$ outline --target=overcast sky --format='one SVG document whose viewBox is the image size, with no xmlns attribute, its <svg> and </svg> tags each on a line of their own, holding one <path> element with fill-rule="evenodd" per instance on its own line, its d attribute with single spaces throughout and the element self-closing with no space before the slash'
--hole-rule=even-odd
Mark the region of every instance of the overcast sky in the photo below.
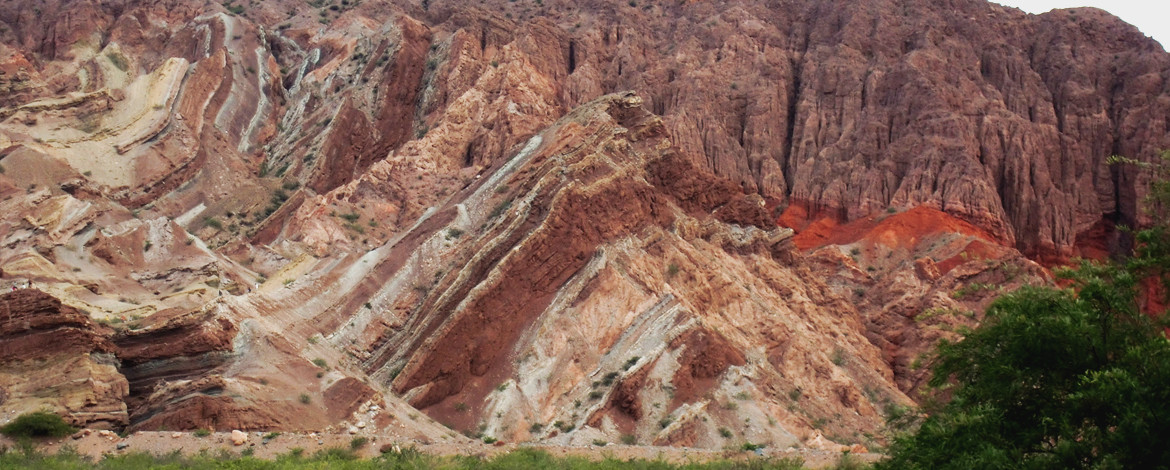
<svg viewBox="0 0 1170 470">
<path fill-rule="evenodd" d="M 1057 8 L 1067 8 L 1089 6 L 1099 8 L 1107 11 L 1127 22 L 1136 26 L 1144 33 L 1161 43 L 1164 49 L 1170 48 L 1170 0 L 990 0 L 1003 5 L 1013 6 L 1030 13 L 1042 13 Z"/>
</svg>

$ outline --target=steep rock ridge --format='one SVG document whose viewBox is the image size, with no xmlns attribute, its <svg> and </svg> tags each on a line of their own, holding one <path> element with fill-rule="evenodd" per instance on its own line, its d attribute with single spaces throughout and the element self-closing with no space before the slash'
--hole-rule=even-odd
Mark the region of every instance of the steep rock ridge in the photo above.
<svg viewBox="0 0 1170 470">
<path fill-rule="evenodd" d="M 114 427 L 128 425 L 127 407 L 124 400 L 129 391 L 128 382 L 118 371 L 114 354 L 115 348 L 102 332 L 102 328 L 76 309 L 63 305 L 57 299 L 33 288 L 10 291 L 7 285 L 0 297 L 0 411 L 8 418 L 47 407 L 62 410 L 70 423 L 78 426 Z"/>
<path fill-rule="evenodd" d="M 876 430 L 882 424 L 881 406 L 909 401 L 891 383 L 893 375 L 864 337 L 864 328 L 854 310 L 839 297 L 822 295 L 823 287 L 796 282 L 809 268 L 785 265 L 796 257 L 785 244 L 792 232 L 729 224 L 718 220 L 768 220 L 763 200 L 746 197 L 731 184 L 692 166 L 674 149 L 662 120 L 643 109 L 637 94 L 611 95 L 584 105 L 536 136 L 512 158 L 465 190 L 407 234 L 409 259 L 387 258 L 363 278 L 382 288 L 347 302 L 341 311 L 356 311 L 366 327 L 341 326 L 324 334 L 333 342 L 367 344 L 358 354 L 367 370 L 436 419 L 457 429 L 511 439 L 554 438 L 577 442 L 635 434 L 641 442 L 720 447 L 722 426 L 751 441 L 790 445 L 812 436 L 814 422 L 851 441 L 862 441 L 861 430 Z"/>
</svg>

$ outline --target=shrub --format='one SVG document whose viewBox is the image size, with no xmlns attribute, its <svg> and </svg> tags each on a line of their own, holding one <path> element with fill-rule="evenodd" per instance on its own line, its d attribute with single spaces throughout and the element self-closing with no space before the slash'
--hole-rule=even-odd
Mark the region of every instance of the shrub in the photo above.
<svg viewBox="0 0 1170 470">
<path fill-rule="evenodd" d="M 493 219 L 501 215 L 510 208 L 513 200 L 509 199 L 498 203 L 489 214 L 489 219 Z"/>
<path fill-rule="evenodd" d="M 733 433 L 729 429 L 724 427 L 719 427 L 718 430 L 719 434 L 724 438 L 729 438 L 733 437 Z"/>
<path fill-rule="evenodd" d="M 128 70 L 129 65 L 125 57 L 118 53 L 112 52 L 106 54 L 107 58 L 115 67 L 124 72 Z"/>
<path fill-rule="evenodd" d="M 637 440 L 635 435 L 631 434 L 623 434 L 620 439 L 622 443 L 628 445 L 632 445 L 636 444 Z"/>
<path fill-rule="evenodd" d="M 312 363 L 316 366 L 323 369 L 328 368 L 327 363 L 324 359 L 320 358 L 316 358 L 312 360 Z"/>
<path fill-rule="evenodd" d="M 628 370 L 632 367 L 637 364 L 637 363 L 640 359 L 640 356 L 633 356 L 627 360 L 623 366 L 623 370 Z"/>
<path fill-rule="evenodd" d="M 207 429 L 198 429 L 193 432 L 194 436 L 199 437 L 206 437 L 210 435 L 211 431 Z"/>
<path fill-rule="evenodd" d="M 350 444 L 350 448 L 354 450 L 360 449 L 367 445 L 369 441 L 367 437 L 362 436 L 358 436 L 351 439 Z"/>
<path fill-rule="evenodd" d="M 300 393 L 299 399 L 300 403 L 305 404 L 309 404 L 311 401 L 311 397 L 307 394 L 302 393 L 301 395 Z"/>
<path fill-rule="evenodd" d="M 22 414 L 8 424 L 0 428 L 0 433 L 12 438 L 64 437 L 73 433 L 75 429 L 65 422 L 59 415 L 50 412 L 41 411 Z"/>
<path fill-rule="evenodd" d="M 843 365 L 845 361 L 845 354 L 844 350 L 838 347 L 834 349 L 831 358 L 832 363 L 837 366 Z"/>
</svg>

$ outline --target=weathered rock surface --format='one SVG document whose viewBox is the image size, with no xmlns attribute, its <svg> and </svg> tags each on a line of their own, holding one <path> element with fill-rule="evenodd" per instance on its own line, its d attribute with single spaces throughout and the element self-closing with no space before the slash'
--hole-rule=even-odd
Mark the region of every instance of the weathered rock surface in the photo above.
<svg viewBox="0 0 1170 470">
<path fill-rule="evenodd" d="M 203 3 L 187 0 L 20 0 L 0 5 L 0 277 L 31 280 L 61 302 L 45 330 L 17 327 L 0 344 L 23 344 L 59 330 L 77 339 L 75 351 L 20 366 L 48 377 L 102 377 L 62 396 L 94 396 L 92 417 L 68 400 L 47 403 L 81 419 L 145 429 L 319 429 L 361 421 L 382 428 L 414 407 L 456 429 L 506 439 L 578 444 L 630 434 L 640 442 L 722 448 L 724 428 L 745 441 L 775 445 L 871 444 L 890 406 L 909 404 L 923 378 L 921 355 L 960 325 L 972 325 L 997 288 L 1048 281 L 1040 262 L 1123 251 L 1128 243 L 1115 226 L 1140 224 L 1146 172 L 1105 162 L 1114 153 L 1147 161 L 1170 144 L 1170 56 L 1132 27 L 1096 9 L 1075 9 L 1034 16 L 979 0 L 774 1 L 600 2 L 411 1 Z M 2 407 L 16 406 L 45 384 L 14 376 Z M 427 439 L 446 439 L 443 425 L 411 417 L 409 426 Z M 73 307 L 119 331 L 106 333 Z M 353 420 L 374 401 L 384 409 Z"/>
<path fill-rule="evenodd" d="M 36 289 L 32 288 L 0 293 L 0 413 L 9 418 L 46 407 L 63 411 L 71 425 L 101 427 L 123 426 L 129 423 L 125 398 L 129 392 L 128 382 L 118 371 L 113 345 L 106 337 L 106 331 L 81 312 Z"/>
</svg>

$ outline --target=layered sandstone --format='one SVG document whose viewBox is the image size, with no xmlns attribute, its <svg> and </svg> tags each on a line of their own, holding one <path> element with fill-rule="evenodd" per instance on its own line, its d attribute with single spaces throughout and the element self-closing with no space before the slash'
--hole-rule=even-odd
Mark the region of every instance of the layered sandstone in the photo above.
<svg viewBox="0 0 1170 470">
<path fill-rule="evenodd" d="M 974 323 L 997 290 L 1050 281 L 1039 262 L 1124 251 L 1128 242 L 1116 226 L 1140 224 L 1146 172 L 1106 162 L 1115 153 L 1147 161 L 1170 142 L 1170 57 L 1132 27 L 1096 9 L 1078 9 L 1031 15 L 978 0 L 791 1 L 601 2 L 414 1 L 202 3 L 185 0 L 21 0 L 0 5 L 0 265 L 4 279 L 31 279 L 63 304 L 44 309 L 50 330 L 18 328 L 2 340 L 15 345 L 60 330 L 81 339 L 69 354 L 22 365 L 52 378 L 89 374 L 110 393 L 78 388 L 61 397 L 94 396 L 95 416 L 69 400 L 44 403 L 88 420 L 147 429 L 324 429 L 361 418 L 377 430 L 408 429 L 418 438 L 459 440 L 445 427 L 512 440 L 584 443 L 631 434 L 640 442 L 722 448 L 725 428 L 739 441 L 778 445 L 877 442 L 888 408 L 913 403 L 932 343 Z M 10 377 L 21 388 L 4 403 L 22 403 L 46 384 Z M 118 329 L 99 333 L 72 306 Z M 436 420 L 415 419 L 412 405 Z"/>
<path fill-rule="evenodd" d="M 118 371 L 114 345 L 105 336 L 109 333 L 81 312 L 36 289 L 30 288 L 0 293 L 0 394 L 0 412 L 9 417 L 46 408 L 63 411 L 70 424 L 100 427 L 116 427 L 128 424 L 127 408 L 124 401 L 129 392 L 128 382 Z"/>
</svg>

